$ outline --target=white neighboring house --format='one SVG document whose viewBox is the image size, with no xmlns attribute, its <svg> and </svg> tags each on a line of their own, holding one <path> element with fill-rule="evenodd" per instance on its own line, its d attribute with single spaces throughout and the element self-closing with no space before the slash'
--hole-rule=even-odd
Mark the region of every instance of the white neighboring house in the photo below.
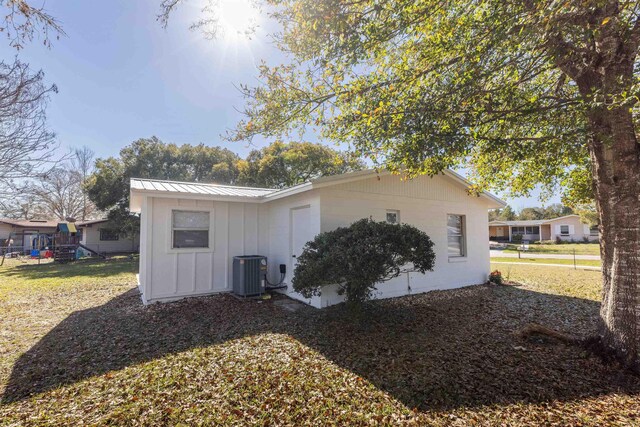
<svg viewBox="0 0 640 427">
<path fill-rule="evenodd" d="M 139 236 L 132 237 L 123 237 L 116 232 L 117 227 L 107 219 L 98 219 L 79 222 L 76 222 L 76 227 L 82 232 L 81 244 L 99 253 L 137 252 L 139 248 Z"/>
<path fill-rule="evenodd" d="M 513 241 L 514 236 L 522 236 L 522 241 L 537 241 L 558 240 L 580 242 L 586 239 L 590 241 L 595 241 L 599 239 L 598 227 L 592 227 L 583 223 L 578 215 L 573 214 L 552 219 L 544 220 L 535 220 L 493 221 L 489 222 L 489 235 L 491 241 L 498 241 L 509 242 Z"/>
<path fill-rule="evenodd" d="M 305 243 L 321 232 L 329 231 L 367 217 L 380 221 L 400 222 L 414 225 L 428 234 L 435 244 L 436 259 L 434 272 L 406 274 L 380 285 L 376 297 L 383 298 L 472 285 L 486 282 L 490 269 L 487 209 L 503 207 L 505 203 L 487 192 L 475 197 L 468 193 L 469 184 L 465 179 L 450 171 L 432 178 L 423 176 L 410 180 L 402 180 L 399 176 L 371 171 L 361 171 L 316 179 L 310 182 L 282 190 L 265 189 L 142 179 L 131 179 L 130 211 L 141 213 L 140 267 L 139 286 L 144 303 L 175 300 L 186 297 L 232 291 L 232 260 L 234 256 L 260 254 L 268 257 L 268 277 L 272 283 L 279 279 L 279 264 L 285 264 L 287 268 L 285 283 L 289 286 L 285 294 L 319 308 L 343 301 L 334 288 L 324 288 L 321 296 L 306 299 L 291 289 L 292 271 Z"/>
</svg>

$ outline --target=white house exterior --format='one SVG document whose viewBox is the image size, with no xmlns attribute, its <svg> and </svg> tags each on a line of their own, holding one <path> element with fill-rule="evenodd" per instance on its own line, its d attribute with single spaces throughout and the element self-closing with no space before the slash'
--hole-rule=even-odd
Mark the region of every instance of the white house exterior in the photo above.
<svg viewBox="0 0 640 427">
<path fill-rule="evenodd" d="M 137 252 L 139 247 L 139 236 L 129 237 L 124 237 L 117 232 L 117 225 L 112 224 L 108 219 L 99 219 L 80 222 L 76 223 L 76 225 L 82 234 L 80 243 L 89 248 L 99 253 L 116 253 Z"/>
<path fill-rule="evenodd" d="M 268 257 L 268 277 L 273 283 L 279 279 L 279 263 L 287 266 L 287 295 L 319 308 L 342 302 L 334 289 L 323 289 L 322 295 L 309 300 L 292 291 L 290 284 L 296 257 L 300 254 L 305 243 L 319 233 L 348 225 L 359 219 L 369 217 L 381 221 L 387 220 L 411 224 L 426 232 L 435 243 L 436 261 L 434 271 L 425 274 L 410 273 L 380 285 L 376 296 L 382 298 L 471 285 L 486 282 L 489 271 L 488 226 L 487 210 L 504 206 L 504 202 L 487 193 L 474 197 L 467 192 L 468 182 L 453 172 L 433 177 L 420 177 L 408 181 L 391 174 L 362 171 L 342 175 L 320 178 L 308 183 L 282 190 L 263 189 L 137 179 L 131 179 L 131 211 L 141 212 L 140 267 L 139 281 L 143 302 L 169 301 L 185 297 L 232 291 L 232 260 L 234 256 L 260 254 Z M 204 247 L 194 248 L 180 247 L 186 242 Z"/>
<path fill-rule="evenodd" d="M 578 215 L 573 214 L 552 219 L 544 220 L 537 220 L 493 221 L 489 222 L 489 230 L 490 240 L 497 241 L 513 241 L 515 236 L 521 236 L 522 241 L 553 241 L 558 240 L 580 242 L 585 240 L 592 241 L 598 240 L 599 236 L 597 227 L 592 227 L 583 223 Z"/>
</svg>

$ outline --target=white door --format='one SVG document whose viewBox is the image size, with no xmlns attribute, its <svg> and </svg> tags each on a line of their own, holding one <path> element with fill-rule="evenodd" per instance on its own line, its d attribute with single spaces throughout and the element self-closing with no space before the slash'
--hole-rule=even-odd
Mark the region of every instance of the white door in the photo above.
<svg viewBox="0 0 640 427">
<path fill-rule="evenodd" d="M 297 257 L 301 254 L 305 244 L 316 236 L 312 234 L 310 219 L 310 207 L 307 206 L 291 209 L 291 224 L 290 229 L 291 243 L 290 247 L 291 251 L 291 274 L 295 268 Z"/>
<path fill-rule="evenodd" d="M 496 232 L 496 236 L 499 237 L 504 237 L 504 231 L 503 227 L 497 227 Z"/>
</svg>

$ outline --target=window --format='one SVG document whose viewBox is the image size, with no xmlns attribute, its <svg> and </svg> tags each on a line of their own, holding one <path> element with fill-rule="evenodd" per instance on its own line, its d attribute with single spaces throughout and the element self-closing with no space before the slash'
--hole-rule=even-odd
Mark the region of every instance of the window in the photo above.
<svg viewBox="0 0 640 427">
<path fill-rule="evenodd" d="M 189 248 L 209 248 L 209 240 L 210 212 L 206 211 L 190 211 L 174 210 L 172 213 L 172 249 Z"/>
<path fill-rule="evenodd" d="M 119 236 L 116 230 L 108 229 L 101 228 L 99 231 L 100 233 L 100 241 L 115 241 L 119 240 Z"/>
<path fill-rule="evenodd" d="M 447 219 L 448 253 L 449 257 L 461 257 L 465 256 L 464 227 L 464 216 L 460 215 L 448 214 Z"/>
<path fill-rule="evenodd" d="M 599 234 L 599 227 L 597 226 L 592 226 L 594 227 L 590 227 L 590 236 L 598 236 Z"/>
<path fill-rule="evenodd" d="M 560 225 L 560 234 L 563 235 L 569 235 L 569 225 Z"/>
<path fill-rule="evenodd" d="M 540 234 L 539 230 L 539 226 L 533 226 L 531 227 L 526 227 L 526 232 L 525 234 L 531 235 L 535 235 Z"/>
<path fill-rule="evenodd" d="M 512 226 L 512 235 L 521 235 L 525 234 L 525 227 L 514 226 L 513 228 Z"/>
<path fill-rule="evenodd" d="M 398 210 L 387 210 L 386 215 L 386 222 L 387 222 L 391 224 L 399 224 L 400 222 L 400 214 Z"/>
</svg>

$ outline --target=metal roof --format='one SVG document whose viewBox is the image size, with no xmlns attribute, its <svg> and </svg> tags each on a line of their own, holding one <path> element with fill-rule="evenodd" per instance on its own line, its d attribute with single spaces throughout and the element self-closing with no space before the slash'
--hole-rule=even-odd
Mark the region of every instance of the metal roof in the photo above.
<svg viewBox="0 0 640 427">
<path fill-rule="evenodd" d="M 161 197 L 171 197 L 184 194 L 184 197 L 195 198 L 199 196 L 214 200 L 242 201 L 260 203 L 278 199 L 314 189 L 318 189 L 327 186 L 335 185 L 339 183 L 365 179 L 372 176 L 389 175 L 388 171 L 364 170 L 332 176 L 321 177 L 289 188 L 277 189 L 246 187 L 213 184 L 207 183 L 168 181 L 153 179 L 131 178 L 130 183 L 131 192 L 130 207 L 132 212 L 141 212 L 141 198 L 135 195 L 145 193 L 152 195 L 156 194 Z M 506 203 L 488 192 L 483 192 L 479 195 L 490 201 L 491 207 L 504 207 Z M 443 174 L 467 187 L 471 184 L 466 179 L 452 171 L 445 171 Z"/>
<path fill-rule="evenodd" d="M 167 193 L 197 194 L 217 196 L 236 197 L 259 198 L 275 192 L 278 190 L 272 189 L 232 186 L 204 183 L 195 183 L 147 179 L 131 178 L 131 189 L 147 191 L 155 191 Z"/>
</svg>

